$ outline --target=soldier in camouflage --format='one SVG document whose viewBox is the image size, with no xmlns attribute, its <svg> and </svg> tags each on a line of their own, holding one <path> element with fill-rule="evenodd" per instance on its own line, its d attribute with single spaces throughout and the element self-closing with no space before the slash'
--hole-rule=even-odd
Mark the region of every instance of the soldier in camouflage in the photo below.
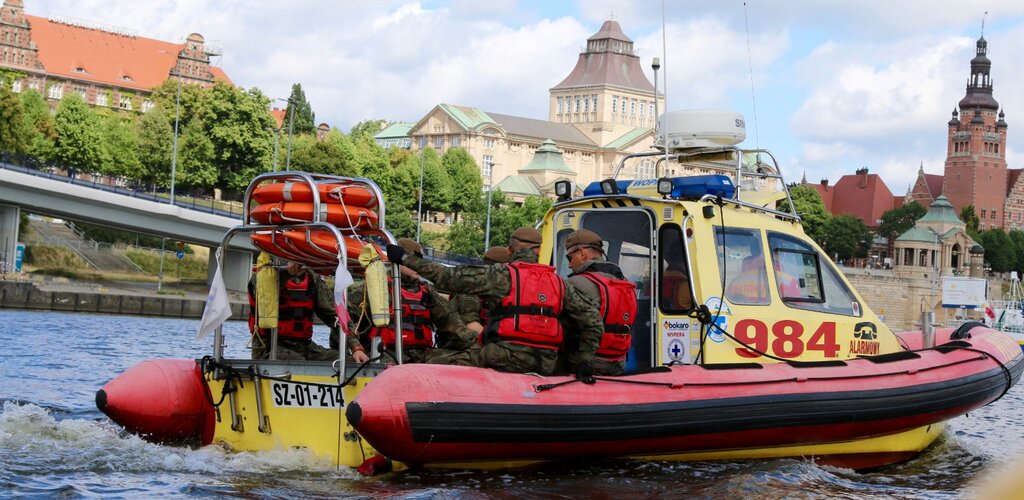
<svg viewBox="0 0 1024 500">
<path fill-rule="evenodd" d="M 462 266 L 451 268 L 427 261 L 416 255 L 408 255 L 399 245 L 388 245 L 387 252 L 389 261 L 403 263 L 434 283 L 442 290 L 475 295 L 481 298 L 485 306 L 499 303 L 513 292 L 513 280 L 509 264 L 493 264 L 485 266 Z M 556 369 L 558 350 L 538 347 L 503 339 L 491 331 L 495 323 L 493 319 L 485 330 L 483 345 L 431 359 L 432 363 L 487 367 L 506 372 L 536 373 L 550 376 Z M 567 359 L 569 369 L 574 370 L 579 378 L 589 378 L 592 373 L 592 362 L 603 332 L 603 322 L 593 301 L 560 278 L 564 291 L 559 319 L 563 325 L 578 330 L 579 346 Z M 515 231 L 509 240 L 510 262 L 538 263 L 541 234 L 535 228 L 525 227 Z"/>
<path fill-rule="evenodd" d="M 402 319 L 402 328 L 410 332 L 422 332 L 429 331 L 430 335 L 417 345 L 416 338 L 409 340 L 410 335 L 403 335 L 403 350 L 402 362 L 407 363 L 422 363 L 429 357 L 445 353 L 434 350 L 433 333 L 439 330 L 449 331 L 460 337 L 474 336 L 474 332 L 468 330 L 458 319 L 458 315 L 448 307 L 448 301 L 428 282 L 424 280 L 414 271 L 405 266 L 401 266 L 401 288 L 409 293 L 402 298 L 411 297 L 422 292 L 422 296 L 415 305 L 408 300 L 403 300 L 403 309 L 407 309 Z M 372 335 L 380 332 L 380 328 L 375 328 L 367 311 L 365 282 L 358 282 L 348 288 L 348 309 L 352 326 L 351 330 L 366 345 L 371 345 Z M 413 240 L 405 238 L 398 240 L 399 245 L 410 254 L 422 257 L 422 246 Z M 388 361 L 397 359 L 394 346 L 381 344 L 380 348 Z M 408 309 L 415 308 L 423 313 L 415 316 Z M 420 319 L 429 315 L 429 320 L 424 324 Z M 389 297 L 394 293 L 389 284 Z"/>
<path fill-rule="evenodd" d="M 483 331 L 483 327 L 486 322 L 486 308 L 482 309 L 480 297 L 470 294 L 458 293 L 450 295 L 449 306 L 460 318 L 463 324 L 469 329 L 479 334 Z M 493 246 L 484 253 L 483 260 L 485 265 L 510 262 L 511 253 L 506 246 Z M 456 332 L 440 332 L 438 346 L 448 346 L 457 350 L 468 347 L 464 345 L 459 348 L 458 337 L 452 337 Z M 450 344 L 449 339 L 456 339 Z"/>
</svg>

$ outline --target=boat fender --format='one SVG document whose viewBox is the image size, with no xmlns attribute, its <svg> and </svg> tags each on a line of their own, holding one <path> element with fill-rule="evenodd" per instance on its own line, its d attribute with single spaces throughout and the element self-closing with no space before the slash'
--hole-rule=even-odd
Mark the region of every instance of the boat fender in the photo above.
<svg viewBox="0 0 1024 500">
<path fill-rule="evenodd" d="M 393 465 L 391 460 L 382 455 L 375 455 L 368 458 L 357 468 L 357 472 L 365 476 L 371 476 L 392 471 Z"/>
<path fill-rule="evenodd" d="M 380 327 L 388 325 L 390 321 L 389 313 L 390 307 L 390 300 L 387 276 L 387 267 L 381 259 L 375 245 L 365 245 L 360 253 L 358 261 L 366 269 L 364 274 L 366 291 L 366 301 L 369 307 L 371 320 L 374 326 Z"/>
<path fill-rule="evenodd" d="M 975 321 L 970 321 L 961 325 L 951 334 L 950 339 L 953 340 L 961 340 L 970 338 L 970 331 L 977 327 L 987 327 L 984 323 Z"/>
<path fill-rule="evenodd" d="M 271 264 L 271 255 L 262 251 L 257 258 L 256 287 L 255 285 L 256 303 L 255 315 L 257 327 L 261 329 L 277 328 L 278 324 L 279 304 L 279 283 L 278 272 Z"/>
</svg>

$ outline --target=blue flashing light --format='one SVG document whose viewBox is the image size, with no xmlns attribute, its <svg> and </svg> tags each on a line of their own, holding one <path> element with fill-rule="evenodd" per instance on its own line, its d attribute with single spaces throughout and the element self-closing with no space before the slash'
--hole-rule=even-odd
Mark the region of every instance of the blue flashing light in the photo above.
<svg viewBox="0 0 1024 500">
<path fill-rule="evenodd" d="M 736 188 L 730 177 L 723 175 L 699 175 L 701 176 L 678 177 L 672 179 L 673 188 L 669 197 L 677 199 L 698 199 L 706 195 L 716 196 L 720 195 L 724 198 L 733 198 L 736 192 Z"/>
<path fill-rule="evenodd" d="M 595 181 L 586 187 L 583 193 L 583 197 L 590 196 L 599 196 L 604 194 L 602 190 L 600 181 Z M 627 180 L 616 180 L 616 183 L 619 189 L 620 193 L 626 193 L 628 186 L 635 181 Z"/>
</svg>

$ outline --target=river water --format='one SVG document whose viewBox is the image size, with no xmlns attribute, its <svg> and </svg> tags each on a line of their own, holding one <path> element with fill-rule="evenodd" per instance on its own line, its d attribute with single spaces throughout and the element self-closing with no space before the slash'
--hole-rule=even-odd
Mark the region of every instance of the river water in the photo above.
<svg viewBox="0 0 1024 500">
<path fill-rule="evenodd" d="M 113 377 L 141 361 L 157 357 L 196 358 L 209 353 L 211 341 L 196 341 L 197 320 L 0 310 L 0 370 L 0 496 L 91 497 L 180 497 L 213 496 L 297 498 L 358 497 L 466 498 L 577 497 L 622 498 L 953 498 L 987 496 L 996 475 L 1012 471 L 1023 477 L 1024 424 L 1019 417 L 1024 409 L 1024 389 L 1018 386 L 994 404 L 952 422 L 944 437 L 914 460 L 867 473 L 816 465 L 806 460 L 687 463 L 632 461 L 563 464 L 509 471 L 403 471 L 366 479 L 349 469 L 339 469 L 300 450 L 234 454 L 214 447 L 191 449 L 155 445 L 121 432 L 94 407 L 95 391 Z M 227 322 L 228 356 L 242 355 L 246 328 L 244 322 Z M 326 345 L 326 328 L 318 325 L 317 340 Z"/>
</svg>

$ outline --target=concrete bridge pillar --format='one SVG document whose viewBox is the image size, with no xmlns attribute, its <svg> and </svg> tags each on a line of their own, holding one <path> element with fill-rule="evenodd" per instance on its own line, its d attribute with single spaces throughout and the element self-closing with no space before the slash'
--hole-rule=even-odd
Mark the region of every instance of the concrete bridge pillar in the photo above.
<svg viewBox="0 0 1024 500">
<path fill-rule="evenodd" d="M 224 266 L 222 274 L 227 290 L 242 292 L 246 292 L 248 282 L 251 276 L 252 256 L 250 252 L 231 250 L 227 250 L 224 261 Z M 213 275 L 217 265 L 215 249 L 211 249 L 208 266 L 209 271 L 208 284 L 212 282 Z"/>
<path fill-rule="evenodd" d="M 20 209 L 18 206 L 5 205 L 0 205 L 0 272 L 13 272 L 15 263 L 16 247 L 19 235 Z"/>
</svg>

